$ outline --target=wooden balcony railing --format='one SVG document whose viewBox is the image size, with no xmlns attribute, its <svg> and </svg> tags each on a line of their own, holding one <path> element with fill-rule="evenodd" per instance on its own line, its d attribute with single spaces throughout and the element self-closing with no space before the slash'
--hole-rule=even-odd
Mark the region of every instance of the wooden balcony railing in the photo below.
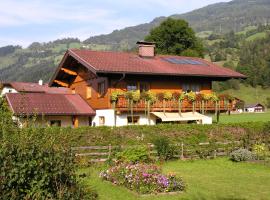
<svg viewBox="0 0 270 200">
<path fill-rule="evenodd" d="M 179 105 L 178 101 L 173 100 L 165 101 L 164 101 L 160 100 L 162 101 L 157 101 L 152 104 L 150 108 L 152 112 L 166 111 L 167 112 L 178 112 L 179 110 Z M 130 106 L 127 99 L 124 96 L 120 96 L 117 101 L 115 106 L 116 110 L 121 111 L 126 111 L 130 110 Z M 133 104 L 133 111 L 145 111 L 147 107 L 147 103 L 143 100 L 139 100 L 139 101 Z M 222 112 L 226 111 L 231 110 L 232 106 L 232 104 L 227 101 L 225 102 L 224 100 L 220 100 L 218 105 L 218 109 Z M 210 101 L 204 101 L 204 109 L 205 112 L 210 111 L 214 111 L 216 110 L 216 106 L 215 102 L 208 100 Z M 182 112 L 188 112 L 193 110 L 193 106 L 191 102 L 186 99 L 182 102 Z M 203 103 L 200 101 L 196 101 L 195 104 L 195 110 L 197 111 L 201 111 L 203 106 Z"/>
</svg>

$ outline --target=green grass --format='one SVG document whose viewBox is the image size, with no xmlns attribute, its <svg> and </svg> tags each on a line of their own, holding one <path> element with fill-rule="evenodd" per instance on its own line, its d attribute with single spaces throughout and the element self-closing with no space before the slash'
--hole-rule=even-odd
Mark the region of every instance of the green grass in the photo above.
<svg viewBox="0 0 270 200">
<path fill-rule="evenodd" d="M 238 35 L 244 34 L 244 35 L 249 31 L 256 29 L 257 29 L 257 26 L 248 26 L 243 29 L 245 30 L 235 33 Z"/>
<path fill-rule="evenodd" d="M 239 90 L 234 90 L 232 89 L 224 91 L 221 93 L 226 93 L 245 101 L 247 105 L 248 104 L 259 103 L 266 104 L 266 98 L 269 97 L 270 97 L 270 88 L 266 89 L 264 89 L 260 86 L 258 86 L 255 88 L 250 86 L 246 86 L 241 84 Z"/>
<path fill-rule="evenodd" d="M 270 121 L 270 112 L 265 112 L 267 113 L 251 113 L 233 114 L 229 115 L 225 114 L 220 115 L 220 123 L 231 123 L 248 122 L 265 122 Z M 216 121 L 216 117 L 213 117 L 213 120 Z"/>
<path fill-rule="evenodd" d="M 257 39 L 261 39 L 266 38 L 267 34 L 266 32 L 259 32 L 261 33 L 257 33 L 245 39 L 248 41 L 253 41 Z"/>
<path fill-rule="evenodd" d="M 196 33 L 196 36 L 200 38 L 206 38 L 210 36 L 213 32 L 214 31 L 204 31 Z"/>
<path fill-rule="evenodd" d="M 91 172 L 91 176 L 87 178 L 86 183 L 95 188 L 99 195 L 100 200 L 133 200 L 137 199 L 152 200 L 159 199 L 177 200 L 175 199 L 186 200 L 229 200 L 243 199 L 254 200 L 266 200 L 270 199 L 270 167 L 262 165 L 249 163 L 234 163 L 225 158 L 221 158 L 213 160 L 183 161 L 174 161 L 163 164 L 163 172 L 166 173 L 173 172 L 182 177 L 186 182 L 188 186 L 186 192 L 182 194 L 172 195 L 141 197 L 131 192 L 127 189 L 123 187 L 115 186 L 108 182 L 100 180 L 98 176 L 99 169 L 86 170 Z"/>
</svg>

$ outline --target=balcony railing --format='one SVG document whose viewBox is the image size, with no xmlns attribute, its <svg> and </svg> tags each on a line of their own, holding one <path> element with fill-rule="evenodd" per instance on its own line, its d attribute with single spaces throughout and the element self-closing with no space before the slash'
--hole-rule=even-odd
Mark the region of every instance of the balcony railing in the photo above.
<svg viewBox="0 0 270 200">
<path fill-rule="evenodd" d="M 179 110 L 179 105 L 178 101 L 172 100 L 165 101 L 161 100 L 159 100 L 150 105 L 150 110 L 153 112 L 165 111 L 168 112 L 178 112 Z M 205 112 L 210 111 L 215 111 L 216 109 L 216 103 L 212 101 L 208 100 L 210 101 L 204 101 L 204 103 L 201 102 L 203 101 L 195 101 L 194 104 L 195 111 L 200 111 L 204 110 Z M 131 105 L 128 101 L 124 96 L 120 96 L 117 101 L 115 107 L 118 111 L 126 111 L 130 110 Z M 133 111 L 145 111 L 147 108 L 147 102 L 144 100 L 139 100 L 138 102 L 134 103 L 133 104 Z M 219 100 L 218 106 L 217 106 L 220 111 L 223 112 L 229 110 L 231 110 L 232 106 L 232 104 L 227 101 L 223 100 Z M 193 111 L 193 106 L 192 102 L 188 101 L 188 99 L 184 99 L 182 103 L 181 110 L 183 112 Z"/>
</svg>

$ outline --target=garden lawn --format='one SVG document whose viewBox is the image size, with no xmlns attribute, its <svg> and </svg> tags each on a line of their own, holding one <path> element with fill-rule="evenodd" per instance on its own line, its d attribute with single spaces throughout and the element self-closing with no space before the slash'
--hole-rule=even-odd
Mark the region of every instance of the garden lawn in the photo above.
<svg viewBox="0 0 270 200">
<path fill-rule="evenodd" d="M 265 122 L 270 121 L 270 112 L 267 112 L 263 113 L 251 113 L 233 114 L 229 115 L 225 114 L 220 115 L 220 123 L 232 123 L 249 122 Z M 214 115 L 213 117 L 213 121 L 216 121 L 216 117 Z"/>
<path fill-rule="evenodd" d="M 96 189 L 101 200 L 132 200 L 139 199 L 152 200 L 156 199 L 167 200 L 215 200 L 261 200 L 270 200 L 270 167 L 258 164 L 248 163 L 236 163 L 229 161 L 226 157 L 213 160 L 181 161 L 173 161 L 163 164 L 163 173 L 168 173 L 173 172 L 182 177 L 188 186 L 187 191 L 182 194 L 170 195 L 158 195 L 141 197 L 123 187 L 113 185 L 109 182 L 103 181 L 98 177 L 99 170 L 92 168 L 82 171 L 91 173 L 91 175 L 85 179 L 86 184 L 90 185 Z"/>
</svg>

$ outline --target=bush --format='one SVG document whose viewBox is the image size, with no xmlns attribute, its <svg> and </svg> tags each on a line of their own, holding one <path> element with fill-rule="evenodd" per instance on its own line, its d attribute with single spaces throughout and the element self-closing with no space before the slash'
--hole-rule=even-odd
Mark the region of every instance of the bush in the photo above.
<svg viewBox="0 0 270 200">
<path fill-rule="evenodd" d="M 157 152 L 157 154 L 159 158 L 159 159 L 163 160 L 167 160 L 173 158 L 175 151 L 175 150 L 174 146 L 170 145 L 170 142 L 168 138 L 164 137 L 162 137 L 155 139 L 153 142 L 153 143 Z"/>
<path fill-rule="evenodd" d="M 139 193 L 144 194 L 166 192 L 183 191 L 186 187 L 182 179 L 173 175 L 166 176 L 161 174 L 160 168 L 154 165 L 136 164 L 135 165 L 122 163 L 122 164 L 112 167 L 107 170 L 101 172 L 100 177 L 104 180 L 109 181 L 117 185 L 123 185 L 129 189 L 134 190 Z"/>
<path fill-rule="evenodd" d="M 246 149 L 240 149 L 233 151 L 230 155 L 230 159 L 233 161 L 238 162 L 252 160 L 254 157 L 251 151 L 250 151 Z"/>
<path fill-rule="evenodd" d="M 9 199 L 13 200 L 22 199 L 74 199 L 95 199 L 97 196 L 95 192 L 91 191 L 86 191 L 84 187 L 80 184 L 77 176 L 76 175 L 76 166 L 74 156 L 69 148 L 65 143 L 65 137 L 60 133 L 57 135 L 43 131 L 47 129 L 39 129 L 31 128 L 29 129 L 18 129 L 17 132 L 10 134 L 9 137 L 4 136 L 0 142 L 0 195 L 0 199 Z"/>
<path fill-rule="evenodd" d="M 264 144 L 256 144 L 252 147 L 254 148 L 252 149 L 255 154 L 257 159 L 261 160 L 265 160 L 268 155 L 269 157 L 269 152 L 268 147 Z"/>
<path fill-rule="evenodd" d="M 137 163 L 138 162 L 146 162 L 150 161 L 149 153 L 146 147 L 140 146 L 142 147 L 131 147 L 126 149 L 122 152 L 117 153 L 116 156 L 118 160 L 125 162 Z"/>
</svg>

